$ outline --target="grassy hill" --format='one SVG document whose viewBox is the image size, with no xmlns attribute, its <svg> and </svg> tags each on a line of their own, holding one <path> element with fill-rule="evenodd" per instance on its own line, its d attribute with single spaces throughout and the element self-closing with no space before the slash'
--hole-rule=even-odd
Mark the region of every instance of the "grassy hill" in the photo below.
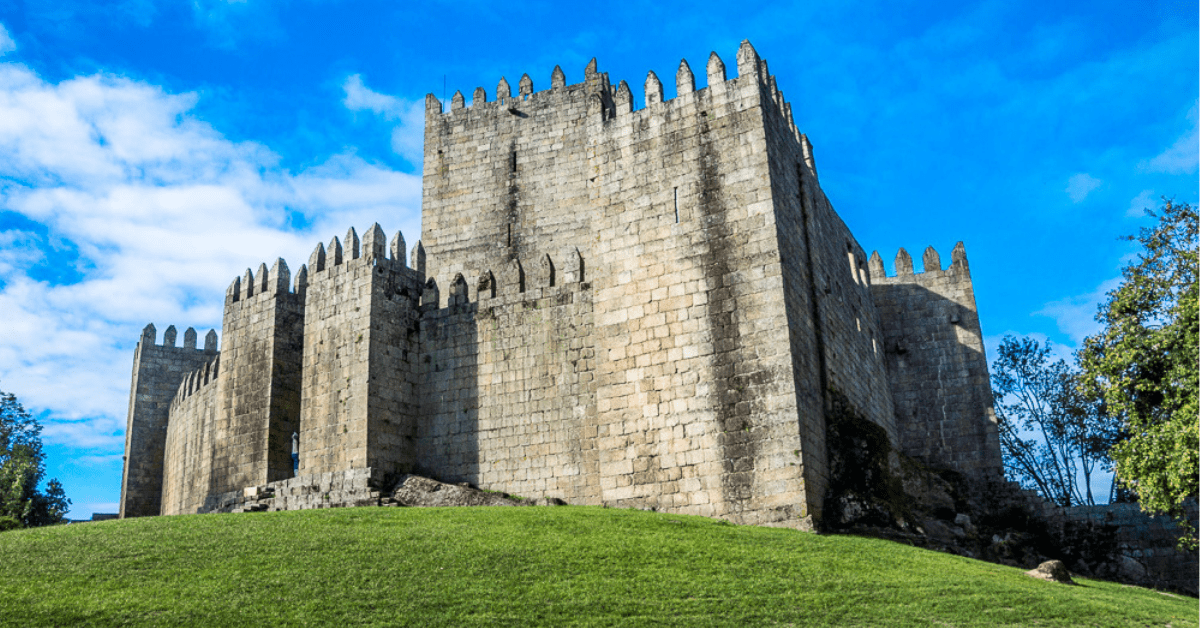
<svg viewBox="0 0 1200 628">
<path fill-rule="evenodd" d="M 872 539 L 730 525 L 709 519 L 650 512 L 583 507 L 535 508 L 490 508 L 442 509 L 368 508 L 266 513 L 166 517 L 92 523 L 0 533 L 0 626 L 135 625 L 524 626 L 528 625 L 639 626 L 1000 626 L 1197 626 L 1197 600 L 1088 579 L 1073 587 L 1030 579 L 1019 570 Z"/>
</svg>

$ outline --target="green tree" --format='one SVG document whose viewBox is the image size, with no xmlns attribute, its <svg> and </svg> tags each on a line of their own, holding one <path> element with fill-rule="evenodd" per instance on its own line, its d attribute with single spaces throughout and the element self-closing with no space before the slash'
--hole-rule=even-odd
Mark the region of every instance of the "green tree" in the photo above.
<svg viewBox="0 0 1200 628">
<path fill-rule="evenodd" d="M 1184 500 L 1197 496 L 1200 467 L 1200 404 L 1198 400 L 1200 345 L 1200 315 L 1197 304 L 1197 210 L 1165 198 L 1159 211 L 1147 211 L 1158 223 L 1126 238 L 1143 246 L 1135 261 L 1122 269 L 1123 281 L 1100 307 L 1096 319 L 1105 326 L 1102 332 L 1086 339 L 1078 357 L 1084 374 L 1081 384 L 1082 393 L 1104 399 L 1110 412 L 1122 419 L 1129 437 L 1112 448 L 1118 481 L 1136 493 L 1143 510 L 1181 516 Z"/>
<path fill-rule="evenodd" d="M 14 395 L 0 391 L 0 530 L 15 527 L 33 527 L 61 522 L 71 501 L 66 498 L 61 483 L 50 479 L 44 492 L 37 489 L 44 475 L 44 456 L 40 436 L 42 427 L 31 414 L 24 409 Z"/>
<path fill-rule="evenodd" d="M 1035 489 L 1045 498 L 1063 506 L 1097 503 L 1093 487 L 1097 470 L 1112 470 L 1108 450 L 1120 436 L 1120 425 L 1110 417 L 1102 403 L 1084 396 L 1078 387 L 1080 374 L 1063 360 L 1051 361 L 1051 343 L 1039 344 L 1036 339 L 1005 336 L 991 370 L 1002 451 L 1006 474 L 1026 488 Z M 1108 488 L 1111 500 L 1112 486 Z"/>
</svg>

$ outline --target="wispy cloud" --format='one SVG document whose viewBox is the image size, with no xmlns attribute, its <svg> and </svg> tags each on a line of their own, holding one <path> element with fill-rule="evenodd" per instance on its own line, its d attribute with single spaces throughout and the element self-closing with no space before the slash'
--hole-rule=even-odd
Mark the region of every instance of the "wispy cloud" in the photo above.
<svg viewBox="0 0 1200 628">
<path fill-rule="evenodd" d="M 1033 314 L 1053 318 L 1059 330 L 1068 335 L 1078 347 L 1086 337 L 1099 332 L 1103 328 L 1095 319 L 1098 305 L 1105 300 L 1107 293 L 1118 287 L 1121 282 L 1121 278 L 1113 278 L 1104 282 L 1093 291 L 1082 295 L 1073 296 L 1047 303 Z"/>
<path fill-rule="evenodd" d="M 1153 190 L 1148 189 L 1141 192 L 1131 200 L 1130 205 L 1126 212 L 1126 216 L 1133 217 L 1140 217 L 1145 215 L 1145 209 L 1152 207 L 1155 203 L 1155 196 Z"/>
<path fill-rule="evenodd" d="M 283 256 L 296 270 L 315 244 L 354 226 L 361 231 L 375 221 L 390 220 L 387 230 L 403 229 L 410 242 L 419 237 L 420 179 L 367 161 L 349 151 L 296 174 L 279 167 L 279 157 L 260 143 L 231 141 L 192 113 L 197 95 L 169 93 L 154 85 L 101 74 L 51 84 L 20 64 L 0 63 L 0 311 L 5 314 L 0 336 L 0 383 L 32 409 L 46 413 L 44 438 L 48 443 L 93 450 L 88 455 L 107 456 L 122 450 L 131 349 L 145 323 L 198 328 L 219 327 L 225 285 L 246 268 Z M 294 215 L 302 216 L 303 231 L 291 227 Z"/>
<path fill-rule="evenodd" d="M 424 103 L 410 101 L 375 91 L 366 86 L 360 74 L 355 74 L 348 77 L 343 83 L 344 96 L 343 103 L 346 108 L 352 111 L 367 111 L 395 124 L 392 131 L 391 144 L 393 151 L 404 158 L 419 169 L 423 160 L 424 136 Z"/>
<path fill-rule="evenodd" d="M 0 56 L 15 51 L 17 47 L 15 41 L 3 24 L 0 24 Z"/>
<path fill-rule="evenodd" d="M 267 2 L 250 2 L 246 0 L 192 0 L 192 9 L 195 23 L 207 32 L 211 44 L 215 47 L 225 49 L 236 49 L 239 40 L 249 38 L 262 40 L 281 39 L 284 35 L 275 12 L 275 3 Z"/>
<path fill-rule="evenodd" d="M 1081 203 L 1090 193 L 1101 185 L 1102 181 L 1086 173 L 1082 173 L 1071 176 L 1065 190 L 1073 203 Z"/>
<path fill-rule="evenodd" d="M 1139 164 L 1140 169 L 1149 172 L 1176 174 L 1196 173 L 1200 167 L 1200 120 L 1197 105 L 1193 104 L 1187 115 L 1188 129 L 1168 148 L 1158 155 Z"/>
</svg>

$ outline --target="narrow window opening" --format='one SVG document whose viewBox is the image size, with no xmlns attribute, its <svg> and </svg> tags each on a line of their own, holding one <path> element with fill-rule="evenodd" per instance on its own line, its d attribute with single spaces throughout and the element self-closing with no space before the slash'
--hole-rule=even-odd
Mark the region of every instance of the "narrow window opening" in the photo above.
<svg viewBox="0 0 1200 628">
<path fill-rule="evenodd" d="M 292 477 L 298 476 L 299 462 L 299 438 L 298 433 L 293 432 L 291 439 L 291 445 Z"/>
<path fill-rule="evenodd" d="M 507 225 L 507 235 L 506 246 L 511 248 L 512 244 L 512 227 L 511 223 Z"/>
<path fill-rule="evenodd" d="M 517 155 L 515 150 L 510 152 L 510 172 L 515 174 L 517 167 Z"/>
<path fill-rule="evenodd" d="M 674 187 L 674 197 L 673 201 L 674 205 L 674 213 L 675 223 L 679 223 L 679 217 L 678 194 L 678 187 Z"/>
</svg>

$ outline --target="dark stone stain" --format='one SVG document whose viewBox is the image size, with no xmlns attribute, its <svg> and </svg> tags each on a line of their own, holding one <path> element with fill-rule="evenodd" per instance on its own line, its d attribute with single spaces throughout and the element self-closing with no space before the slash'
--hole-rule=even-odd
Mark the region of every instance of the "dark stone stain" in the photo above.
<svg viewBox="0 0 1200 628">
<path fill-rule="evenodd" d="M 521 237 L 520 224 L 521 220 L 519 207 L 520 199 L 520 187 L 518 183 L 518 169 L 516 143 L 514 139 L 510 144 L 507 164 L 506 182 L 507 186 L 505 206 L 507 233 L 506 238 L 506 252 L 508 261 L 515 261 L 521 259 Z"/>
<path fill-rule="evenodd" d="M 704 238 L 704 251 L 700 257 L 709 290 L 706 313 L 711 326 L 714 347 L 713 368 L 713 383 L 717 400 L 716 413 L 721 432 L 717 439 L 723 466 L 721 478 L 722 497 L 730 512 L 738 512 L 749 507 L 751 498 L 760 427 L 753 424 L 749 417 L 762 405 L 756 390 L 774 379 L 767 371 L 739 374 L 737 365 L 754 356 L 743 356 L 742 338 L 731 313 L 737 309 L 733 286 L 726 285 L 726 277 L 731 273 L 735 231 L 728 222 L 722 193 L 718 159 L 707 115 L 700 118 L 699 154 L 700 192 L 699 210 Z"/>
</svg>

